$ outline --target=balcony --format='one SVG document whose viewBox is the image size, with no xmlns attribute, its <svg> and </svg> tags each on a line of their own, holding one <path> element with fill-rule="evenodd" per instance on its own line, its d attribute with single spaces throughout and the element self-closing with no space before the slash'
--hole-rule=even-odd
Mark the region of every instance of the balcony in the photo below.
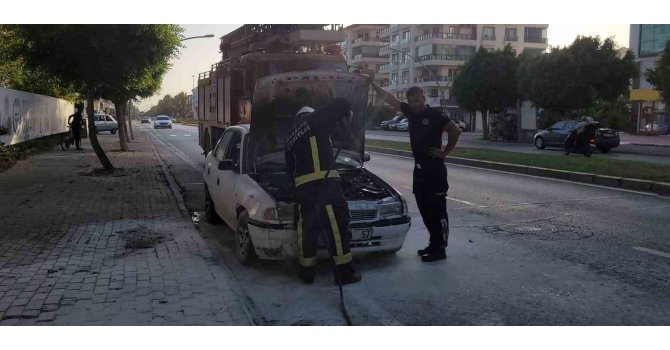
<svg viewBox="0 0 670 350">
<path fill-rule="evenodd" d="M 364 46 L 378 46 L 386 44 L 387 43 L 379 38 L 366 38 L 360 37 L 355 39 L 352 42 L 351 47 Z"/>
<path fill-rule="evenodd" d="M 391 65 L 389 64 L 384 64 L 378 67 L 380 68 L 377 71 L 378 74 L 384 74 L 388 73 L 391 67 Z"/>
<path fill-rule="evenodd" d="M 517 42 L 518 40 L 518 36 L 514 35 L 515 36 L 510 35 L 506 35 L 504 40 L 507 42 Z"/>
<path fill-rule="evenodd" d="M 389 35 L 395 28 L 396 30 L 398 26 L 396 25 L 392 25 L 385 28 L 381 29 L 378 33 L 380 37 L 384 37 Z"/>
<path fill-rule="evenodd" d="M 406 85 L 409 84 L 409 78 L 405 78 L 403 79 L 402 79 L 401 83 L 402 85 Z"/>
<path fill-rule="evenodd" d="M 415 42 L 418 42 L 431 39 L 442 39 L 465 40 L 475 40 L 476 36 L 473 34 L 449 33 L 431 33 L 427 34 L 421 35 L 415 38 Z"/>
<path fill-rule="evenodd" d="M 524 40 L 524 42 L 531 43 L 536 43 L 547 44 L 548 40 L 547 38 L 537 37 L 525 37 Z"/>
<path fill-rule="evenodd" d="M 453 61 L 464 62 L 468 60 L 471 56 L 472 55 L 450 55 L 452 54 L 442 55 L 432 54 L 430 55 L 426 55 L 418 57 L 418 61 L 420 62 L 433 61 Z"/>
<path fill-rule="evenodd" d="M 485 34 L 486 35 L 482 35 L 482 40 L 490 41 L 494 41 L 496 40 L 496 36 L 495 35 Z"/>
<path fill-rule="evenodd" d="M 418 77 L 414 79 L 415 84 L 416 83 L 429 83 L 437 81 L 440 82 L 449 82 L 453 81 L 454 77 L 446 76 L 435 76 L 437 77 Z"/>
<path fill-rule="evenodd" d="M 379 55 L 375 54 L 370 54 L 360 53 L 362 54 L 358 54 L 354 55 L 351 63 L 354 64 L 364 62 L 374 63 L 378 63 L 387 62 L 386 58 L 379 57 Z"/>
<path fill-rule="evenodd" d="M 388 45 L 382 47 L 380 47 L 379 51 L 379 55 L 382 56 L 388 55 L 390 50 Z"/>
</svg>

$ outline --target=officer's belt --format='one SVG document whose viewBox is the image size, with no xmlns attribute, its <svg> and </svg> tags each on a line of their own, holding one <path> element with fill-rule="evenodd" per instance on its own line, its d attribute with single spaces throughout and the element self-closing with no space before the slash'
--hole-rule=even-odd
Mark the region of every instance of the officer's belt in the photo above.
<svg viewBox="0 0 670 350">
<path fill-rule="evenodd" d="M 300 176 L 295 178 L 295 183 L 296 187 L 312 181 L 324 179 L 328 171 L 319 171 Z M 340 176 L 339 174 L 335 169 L 328 174 L 328 178 L 339 178 Z"/>
</svg>

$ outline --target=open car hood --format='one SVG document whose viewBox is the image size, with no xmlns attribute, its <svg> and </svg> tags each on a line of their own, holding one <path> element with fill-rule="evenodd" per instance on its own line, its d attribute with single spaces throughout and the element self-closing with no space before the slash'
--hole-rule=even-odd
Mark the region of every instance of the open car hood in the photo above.
<svg viewBox="0 0 670 350">
<path fill-rule="evenodd" d="M 257 81 L 252 102 L 250 133 L 250 156 L 257 170 L 279 172 L 284 170 L 284 143 L 293 126 L 293 120 L 297 111 L 304 106 L 309 106 L 317 110 L 339 96 L 345 98 L 351 103 L 354 115 L 345 138 L 341 127 L 334 130 L 332 136 L 332 142 L 335 149 L 342 144 L 341 139 L 345 139 L 340 156 L 346 156 L 361 164 L 363 159 L 365 132 L 365 116 L 367 108 L 368 86 L 363 77 L 357 74 L 340 72 L 316 71 L 306 71 L 277 74 L 265 77 Z"/>
</svg>

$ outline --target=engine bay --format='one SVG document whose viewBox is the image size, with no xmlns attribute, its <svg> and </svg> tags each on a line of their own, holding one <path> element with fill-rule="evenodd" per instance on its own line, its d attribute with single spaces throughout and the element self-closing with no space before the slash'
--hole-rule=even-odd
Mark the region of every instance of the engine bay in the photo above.
<svg viewBox="0 0 670 350">
<path fill-rule="evenodd" d="M 374 177 L 363 168 L 355 169 L 343 169 L 339 170 L 340 177 L 345 198 L 349 201 L 378 201 L 390 197 L 395 197 L 395 194 L 384 184 L 382 180 Z M 287 173 L 280 173 L 250 174 L 254 180 L 278 202 L 291 202 L 294 200 L 293 187 Z"/>
</svg>

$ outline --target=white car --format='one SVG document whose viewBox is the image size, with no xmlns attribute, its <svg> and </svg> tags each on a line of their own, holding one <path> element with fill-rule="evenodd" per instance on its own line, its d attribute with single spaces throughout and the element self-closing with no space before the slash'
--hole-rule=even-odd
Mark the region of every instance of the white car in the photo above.
<svg viewBox="0 0 670 350">
<path fill-rule="evenodd" d="M 160 115 L 155 118 L 153 126 L 154 129 L 161 128 L 172 128 L 172 121 L 169 116 L 161 115 Z"/>
<path fill-rule="evenodd" d="M 104 114 L 99 114 L 95 113 L 94 116 L 96 130 L 99 132 L 108 131 L 112 134 L 116 134 L 118 130 L 118 123 L 112 116 Z"/>
<path fill-rule="evenodd" d="M 395 130 L 400 131 L 407 131 L 409 128 L 409 124 L 408 119 L 403 119 L 402 121 L 396 124 L 395 125 Z"/>
<path fill-rule="evenodd" d="M 297 104 L 292 102 L 282 106 L 282 97 L 306 91 L 318 91 L 307 101 L 300 101 L 304 105 L 309 104 L 317 108 L 320 104 L 329 102 L 319 92 L 326 94 L 338 93 L 334 97 L 344 97 L 354 101 L 354 119 L 345 137 L 349 139 L 342 148 L 336 162 L 344 193 L 350 212 L 350 246 L 354 254 L 365 252 L 384 252 L 393 253 L 401 249 L 411 224 L 406 202 L 402 195 L 388 184 L 363 167 L 363 161 L 370 157 L 363 152 L 364 128 L 364 112 L 367 102 L 367 87 L 359 75 L 348 73 L 333 73 L 322 77 L 318 71 L 280 74 L 260 79 L 255 88 L 251 125 L 228 126 L 213 150 L 207 155 L 203 174 L 206 194 L 206 220 L 212 222 L 221 219 L 236 232 L 236 255 L 242 263 L 249 264 L 257 258 L 268 259 L 296 258 L 296 216 L 292 181 L 285 171 L 283 142 L 290 129 Z M 339 145 L 342 133 L 332 135 L 334 147 Z M 319 239 L 320 257 L 325 255 L 325 241 Z M 318 81 L 312 76 L 319 74 Z"/>
</svg>

